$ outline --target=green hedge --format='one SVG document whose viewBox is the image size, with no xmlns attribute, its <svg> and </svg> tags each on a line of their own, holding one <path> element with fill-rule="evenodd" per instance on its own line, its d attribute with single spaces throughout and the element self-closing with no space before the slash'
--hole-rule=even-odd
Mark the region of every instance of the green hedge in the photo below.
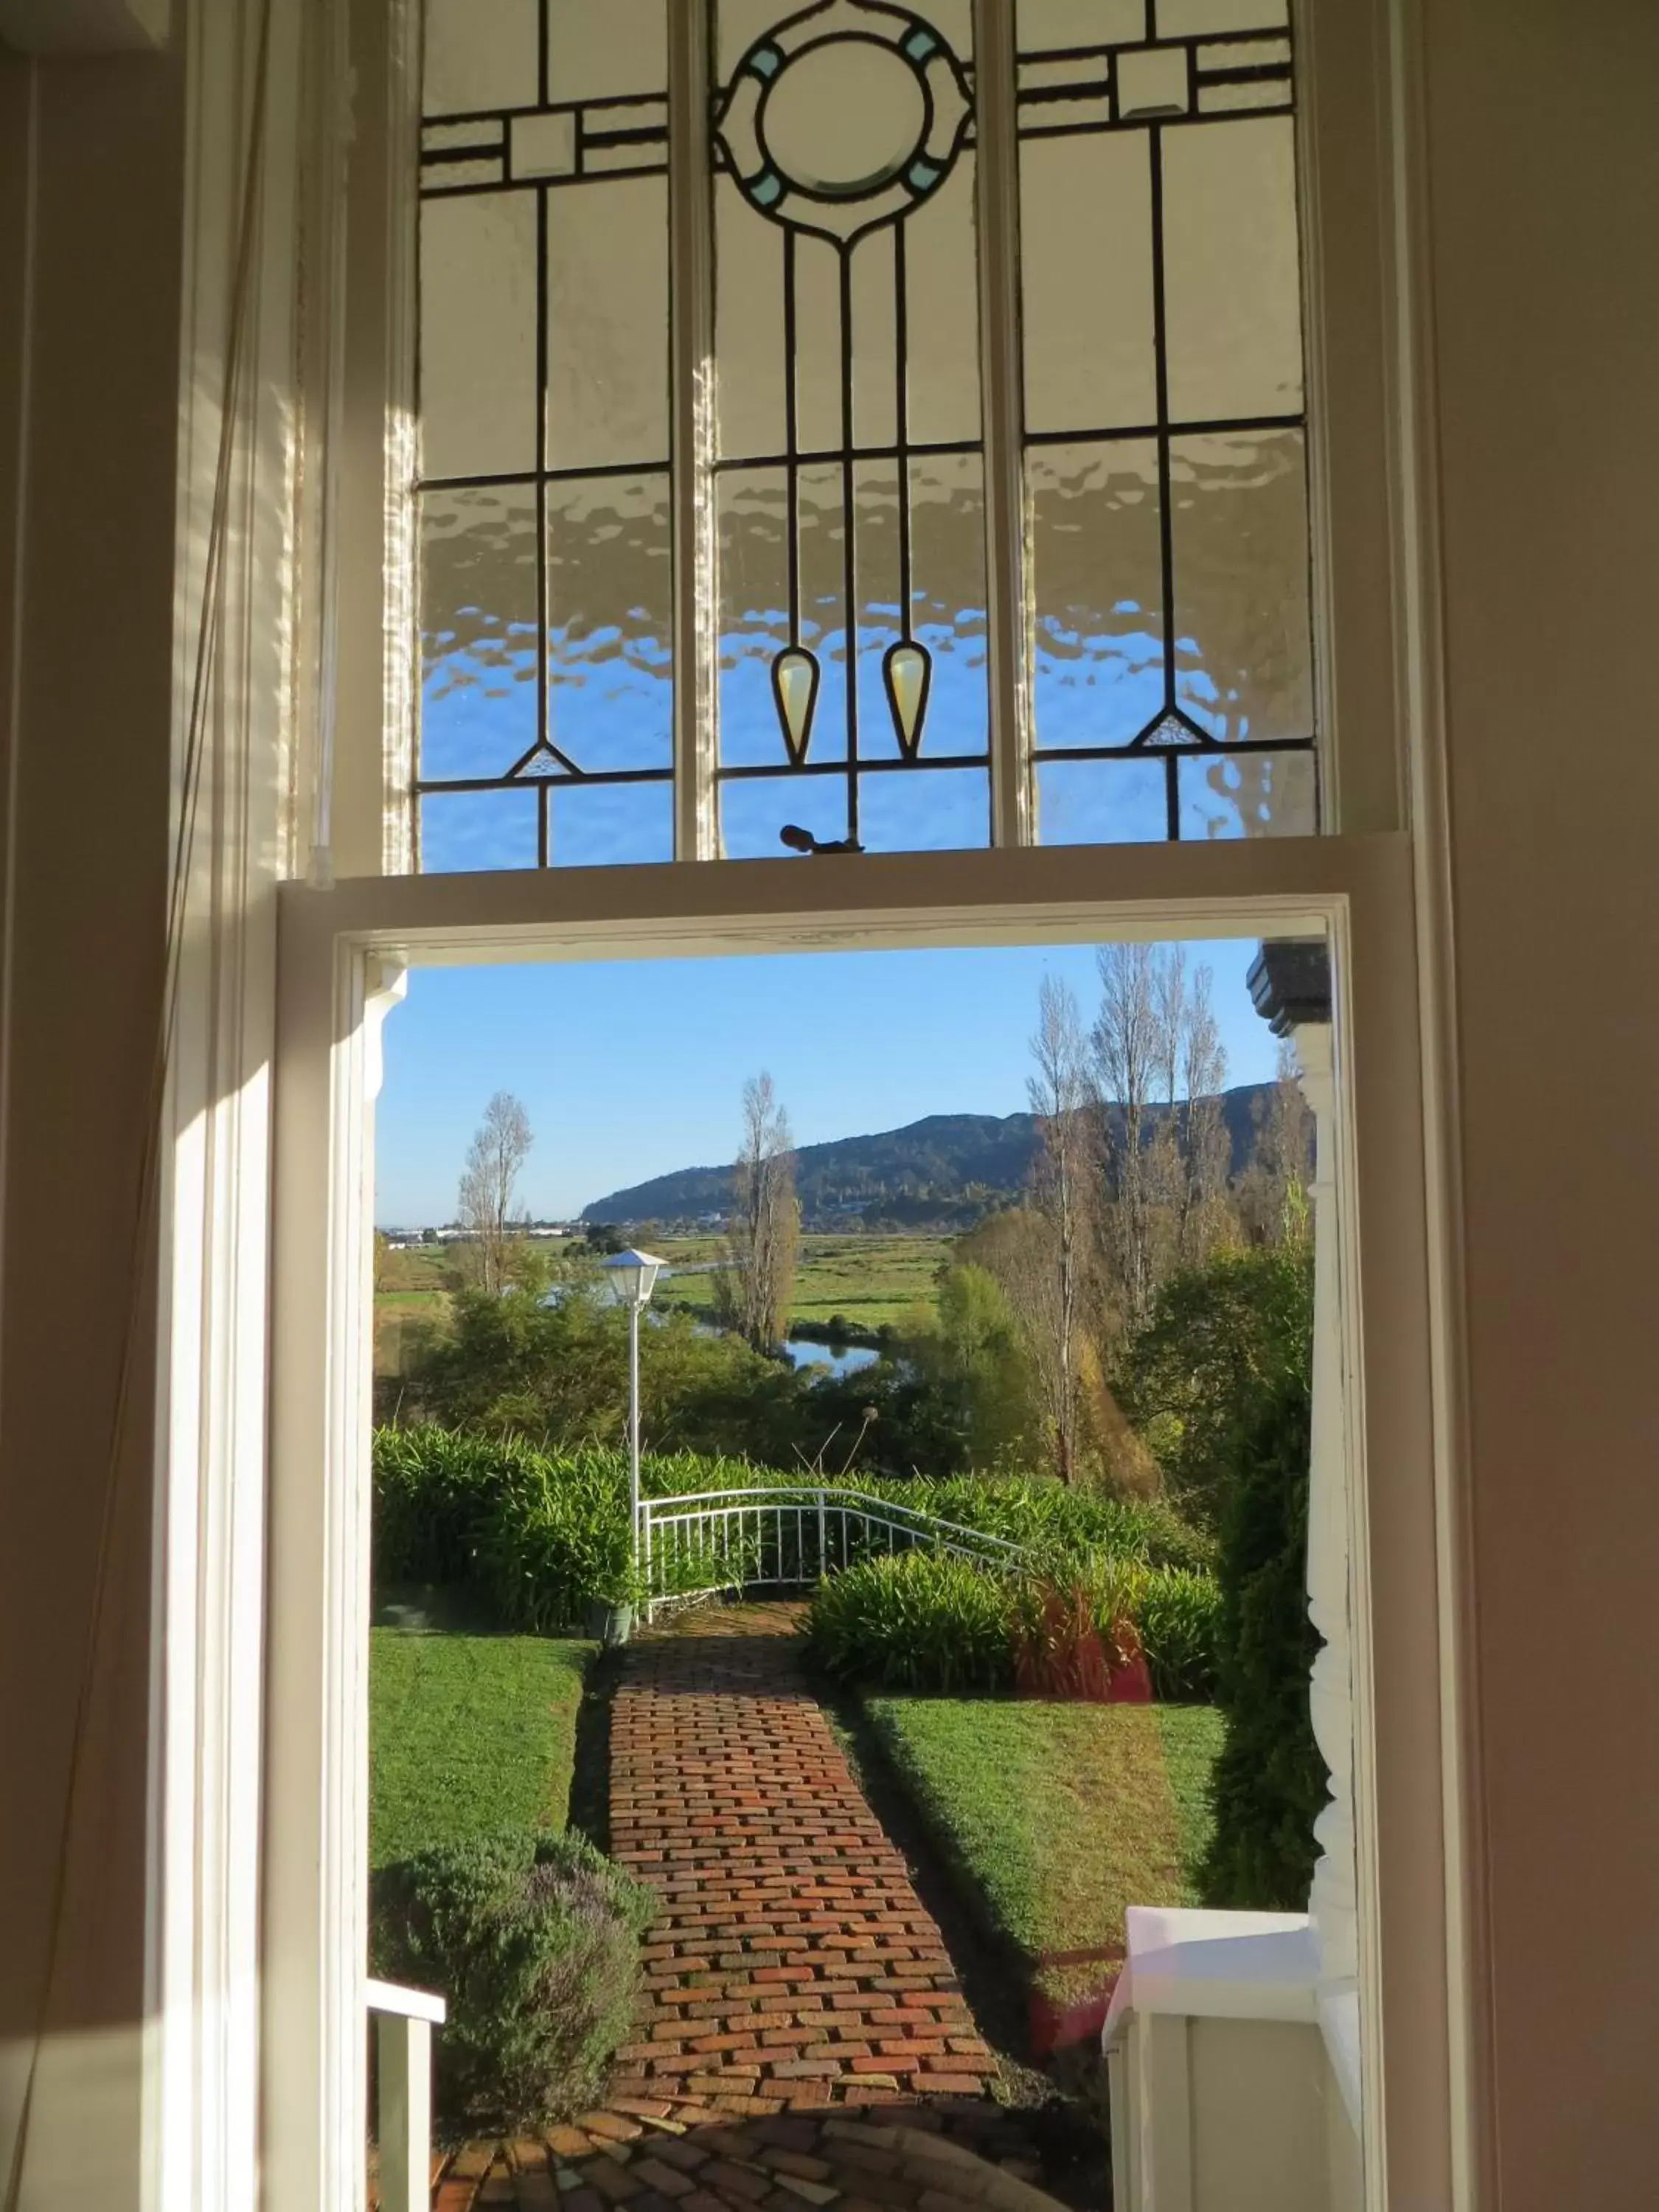
<svg viewBox="0 0 1659 2212">
<path fill-rule="evenodd" d="M 1214 1905 L 1264 1910 L 1305 1911 L 1316 1856 L 1313 1826 L 1328 1799 L 1327 1771 L 1313 1735 L 1310 1707 L 1310 1668 L 1321 1643 L 1308 1615 L 1307 1575 L 1310 1392 L 1304 1378 L 1291 1376 L 1262 1405 L 1242 1445 L 1217 1573 L 1223 1600 L 1218 1701 L 1227 1716 L 1227 1739 L 1215 1776 L 1216 1833 L 1206 1878 L 1206 1901 Z"/>
<path fill-rule="evenodd" d="M 434 1584 L 471 1589 L 500 1626 L 542 1632 L 580 1627 L 591 1598 L 614 1594 L 626 1581 L 629 1553 L 626 1457 L 611 1450 L 545 1454 L 517 1439 L 432 1427 L 379 1429 L 374 1440 L 374 1560 L 379 1585 Z M 1058 1572 L 1102 1554 L 1152 1567 L 1200 1568 L 1207 1564 L 1211 1546 L 1166 1508 L 1081 1492 L 1042 1479 L 991 1477 L 859 1480 L 859 1490 L 1030 1547 Z M 746 1460 L 684 1454 L 647 1458 L 641 1471 L 646 1492 L 659 1496 L 769 1485 L 813 1488 L 813 1477 L 758 1468 Z"/>
<path fill-rule="evenodd" d="M 609 2063 L 630 2030 L 639 1990 L 639 1944 L 656 1911 L 653 1894 L 579 1835 L 518 1831 L 434 1847 L 380 1871 L 372 1895 L 371 1959 L 374 1972 L 397 1983 L 438 1990 L 446 1996 L 448 2018 L 435 2043 L 437 2106 L 441 2121 L 458 2130 L 481 2124 L 515 2132 L 570 2117 L 599 2100 Z"/>
<path fill-rule="evenodd" d="M 809 1618 L 809 1648 L 817 1663 L 835 1680 L 878 1689 L 958 1695 L 1006 1692 L 1014 1684 L 1016 1635 L 1043 1586 L 1037 1578 L 1017 1573 L 997 1573 L 952 1556 L 916 1552 L 860 1562 L 817 1586 Z M 1149 1567 L 1102 1556 L 1058 1584 L 1081 1599 L 1103 1637 L 1126 1612 L 1139 1632 L 1158 1696 L 1167 1700 L 1206 1700 L 1214 1692 L 1221 1593 L 1210 1576 L 1188 1570 Z"/>
</svg>

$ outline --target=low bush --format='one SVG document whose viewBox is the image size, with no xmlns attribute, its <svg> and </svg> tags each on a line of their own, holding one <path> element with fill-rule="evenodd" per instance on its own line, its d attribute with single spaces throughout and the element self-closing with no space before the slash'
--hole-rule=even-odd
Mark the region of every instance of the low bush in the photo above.
<svg viewBox="0 0 1659 2212">
<path fill-rule="evenodd" d="M 523 1831 L 434 1847 L 380 1871 L 374 1881 L 370 1952 L 375 1972 L 394 1981 L 443 1992 L 448 2019 L 435 2043 L 437 2109 L 446 2125 L 520 2130 L 567 2118 L 598 2101 L 610 2062 L 629 2031 L 639 1989 L 639 1943 L 655 1911 L 652 1894 L 577 1835 Z"/>
<path fill-rule="evenodd" d="M 1154 1692 L 1163 1702 L 1210 1702 L 1216 1693 L 1223 1603 L 1220 1584 L 1210 1574 L 1170 1568 L 1139 1577 L 1133 1601 L 1133 1615 L 1151 1672 Z"/>
<path fill-rule="evenodd" d="M 1013 1663 L 1011 1628 L 1015 1593 L 1007 1579 L 957 1556 L 915 1552 L 863 1561 L 821 1582 L 815 1593 L 809 1620 L 809 1650 L 813 1658 L 834 1679 L 887 1689 L 961 1693 L 1003 1691 L 1012 1685 Z"/>
<path fill-rule="evenodd" d="M 809 1649 L 817 1663 L 835 1680 L 874 1688 L 949 1694 L 1000 1692 L 1013 1686 L 1021 1655 L 1027 1680 L 1060 1696 L 1093 1697 L 1103 1685 L 1100 1666 L 1128 1666 L 1143 1650 L 1158 1697 L 1169 1701 L 1205 1700 L 1213 1693 L 1221 1600 L 1212 1578 L 1194 1571 L 1155 1569 L 1102 1554 L 1060 1577 L 998 1572 L 959 1558 L 917 1551 L 863 1561 L 826 1578 L 815 1590 L 808 1625 Z"/>
</svg>

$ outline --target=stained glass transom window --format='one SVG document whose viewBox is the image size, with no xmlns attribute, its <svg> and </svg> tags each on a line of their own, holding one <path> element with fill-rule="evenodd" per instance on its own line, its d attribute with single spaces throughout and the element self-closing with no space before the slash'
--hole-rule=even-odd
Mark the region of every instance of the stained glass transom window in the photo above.
<svg viewBox="0 0 1659 2212">
<path fill-rule="evenodd" d="M 1315 738 L 1291 42 L 1280 0 L 1030 0 L 983 15 L 967 0 L 709 1 L 671 21 L 669 0 L 426 0 L 420 253 L 420 723 L 414 787 L 422 866 L 438 869 L 983 845 L 992 838 L 994 780 L 1025 795 L 1000 833 L 1070 842 L 1236 836 L 1315 826 Z M 1024 511 L 997 526 L 986 498 L 990 471 L 1019 473 Z M 988 381 L 983 348 L 1014 328 L 1019 374 Z M 975 15 L 1012 30 L 1006 52 L 975 53 Z M 981 144 L 980 110 L 994 91 L 1011 125 Z"/>
</svg>

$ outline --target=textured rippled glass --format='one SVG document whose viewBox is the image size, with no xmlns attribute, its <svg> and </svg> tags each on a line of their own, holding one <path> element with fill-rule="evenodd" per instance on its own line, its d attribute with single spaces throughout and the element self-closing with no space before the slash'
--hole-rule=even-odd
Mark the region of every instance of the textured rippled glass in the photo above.
<svg viewBox="0 0 1659 2212">
<path fill-rule="evenodd" d="M 533 197 L 521 193 L 466 195 L 427 201 L 422 210 L 420 248 L 421 446 L 423 477 L 471 477 L 531 471 L 536 462 L 536 219 Z"/>
<path fill-rule="evenodd" d="M 1157 21 L 1159 36 L 1165 38 L 1284 27 L 1288 21 L 1287 0 L 1158 0 Z"/>
<path fill-rule="evenodd" d="M 670 448 L 667 184 L 664 177 L 647 175 L 551 193 L 548 234 L 548 347 L 547 463 L 553 470 L 667 463 Z"/>
<path fill-rule="evenodd" d="M 1298 413 L 1304 404 L 1293 122 L 1288 115 L 1240 118 L 1163 133 L 1166 306 L 1170 404 L 1174 421 L 1201 422 Z"/>
<path fill-rule="evenodd" d="M 426 0 L 422 40 L 422 112 L 429 116 L 532 105 L 538 94 L 538 0 Z"/>
<path fill-rule="evenodd" d="M 1314 757 L 1309 752 L 1183 757 L 1179 765 L 1182 834 L 1184 840 L 1313 834 L 1316 829 L 1316 777 Z"/>
<path fill-rule="evenodd" d="M 1027 456 L 1035 731 L 1038 747 L 1127 745 L 1159 712 L 1164 696 L 1161 549 L 1157 448 L 1151 440 L 1033 447 Z"/>
<path fill-rule="evenodd" d="M 983 752 L 988 744 L 983 468 L 979 454 L 914 456 L 909 464 L 912 577 L 910 635 L 930 657 L 929 685 L 921 741 L 922 757 Z M 857 472 L 860 612 L 859 688 L 860 758 L 898 758 L 901 749 L 881 672 L 884 656 L 900 638 L 900 566 L 896 466 L 887 463 L 863 463 Z"/>
<path fill-rule="evenodd" d="M 420 865 L 425 873 L 507 870 L 535 867 L 538 856 L 538 801 L 534 790 L 449 792 L 423 795 L 419 806 Z"/>
<path fill-rule="evenodd" d="M 1267 741 L 1308 738 L 1313 732 L 1309 538 L 1304 438 L 1298 430 L 1183 436 L 1171 441 L 1177 698 L 1200 726 L 1221 739 Z"/>
<path fill-rule="evenodd" d="M 728 458 L 754 458 L 782 453 L 787 441 L 787 404 L 783 337 L 784 234 L 780 228 L 757 220 L 728 174 L 714 179 L 715 318 L 720 342 L 715 389 L 719 450 Z"/>
<path fill-rule="evenodd" d="M 912 442 L 976 441 L 981 430 L 976 240 L 971 160 L 964 156 L 949 183 L 905 223 L 908 434 Z M 716 182 L 717 440 L 721 456 L 732 459 L 782 453 L 788 433 L 785 303 L 785 233 L 757 215 L 723 177 Z M 842 369 L 842 309 L 840 257 L 831 242 L 803 233 L 795 240 L 795 422 L 799 451 L 806 454 L 838 451 L 848 441 L 846 391 Z M 895 295 L 895 237 L 890 228 L 861 239 L 851 257 L 851 443 L 858 449 L 891 447 L 897 437 L 897 320 Z"/>
<path fill-rule="evenodd" d="M 712 12 L 714 21 L 714 64 L 717 79 L 725 83 L 755 40 L 799 9 L 773 0 L 718 0 Z M 941 34 L 965 62 L 972 58 L 974 0 L 916 0 L 916 11 Z"/>
<path fill-rule="evenodd" d="M 655 475 L 554 480 L 547 488 L 549 638 L 549 734 L 551 743 L 586 771 L 669 767 L 672 762 L 672 511 L 669 478 Z"/>
<path fill-rule="evenodd" d="M 720 478 L 717 520 L 720 568 L 719 714 L 722 765 L 783 765 L 786 756 L 772 686 L 772 662 L 791 641 L 788 616 L 788 526 L 786 473 L 781 467 L 727 471 Z M 810 758 L 817 763 L 847 757 L 844 544 L 842 472 L 838 464 L 803 466 L 799 491 L 800 623 L 798 644 L 817 657 L 820 679 L 810 738 Z"/>
<path fill-rule="evenodd" d="M 932 656 L 932 677 L 921 745 L 923 756 L 981 751 L 988 743 L 982 464 L 970 454 L 912 457 L 912 635 Z M 788 643 L 787 480 L 782 468 L 723 471 L 718 507 L 720 593 L 719 642 L 720 756 L 723 766 L 783 765 L 784 750 L 772 685 L 773 659 Z M 821 672 L 809 753 L 813 763 L 846 760 L 845 582 L 842 472 L 839 465 L 816 464 L 799 471 L 800 645 L 817 656 Z M 897 758 L 900 750 L 882 677 L 882 656 L 900 637 L 900 554 L 896 465 L 890 462 L 860 462 L 854 470 L 859 595 L 858 707 L 860 757 Z"/>
<path fill-rule="evenodd" d="M 552 0 L 547 11 L 550 93 L 555 102 L 596 100 L 664 93 L 668 82 L 665 0 Z M 464 0 L 477 14 L 480 0 Z"/>
<path fill-rule="evenodd" d="M 551 794 L 550 859 L 555 866 L 594 866 L 664 862 L 672 860 L 674 840 L 672 786 L 665 782 L 619 785 L 559 785 Z"/>
<path fill-rule="evenodd" d="M 964 151 L 940 191 L 906 222 L 909 433 L 913 441 L 975 441 L 981 428 L 975 161 Z"/>
<path fill-rule="evenodd" d="M 869 773 L 859 777 L 860 842 L 869 852 L 901 852 L 983 848 L 990 836 L 990 792 L 988 767 L 916 772 Z"/>
<path fill-rule="evenodd" d="M 421 500 L 422 775 L 431 779 L 501 775 L 535 743 L 537 719 L 537 654 L 536 502 L 532 488 L 513 486 L 428 492 Z"/>
<path fill-rule="evenodd" d="M 1016 0 L 1016 46 L 1020 53 L 1036 53 L 1047 49 L 1084 47 L 1141 40 L 1146 36 L 1146 21 L 1145 0 Z"/>
<path fill-rule="evenodd" d="M 1043 761 L 1036 766 L 1039 840 L 1045 845 L 1164 842 L 1168 836 L 1168 803 L 1165 772 L 1161 760 L 1132 756 L 1121 762 Z"/>
<path fill-rule="evenodd" d="M 1149 146 L 1142 133 L 1103 133 L 1026 139 L 1019 154 L 1025 414 L 1029 430 L 1081 432 L 1152 423 L 1157 416 Z"/>
</svg>

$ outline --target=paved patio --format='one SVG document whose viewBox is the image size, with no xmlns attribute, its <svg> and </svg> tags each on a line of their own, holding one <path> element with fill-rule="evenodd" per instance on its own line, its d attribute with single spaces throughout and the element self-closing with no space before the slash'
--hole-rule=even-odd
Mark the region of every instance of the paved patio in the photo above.
<svg viewBox="0 0 1659 2212">
<path fill-rule="evenodd" d="M 987 2106 L 981 2133 L 957 2134 L 939 2112 L 902 2110 L 883 2118 L 838 2112 L 777 2115 L 748 2122 L 606 2112 L 551 2130 L 545 2139 L 469 2147 L 439 2187 L 435 2212 L 514 2206 L 521 2212 L 602 2212 L 618 2205 L 632 2212 L 802 2212 L 803 2207 L 834 2207 L 836 2212 L 890 2212 L 897 2206 L 927 2212 L 985 2207 L 985 2212 L 1066 2212 L 1027 2179 L 1029 2162 L 1007 2154 L 996 2162 L 997 2133 L 1017 2133 L 1017 2124 Z"/>
</svg>

